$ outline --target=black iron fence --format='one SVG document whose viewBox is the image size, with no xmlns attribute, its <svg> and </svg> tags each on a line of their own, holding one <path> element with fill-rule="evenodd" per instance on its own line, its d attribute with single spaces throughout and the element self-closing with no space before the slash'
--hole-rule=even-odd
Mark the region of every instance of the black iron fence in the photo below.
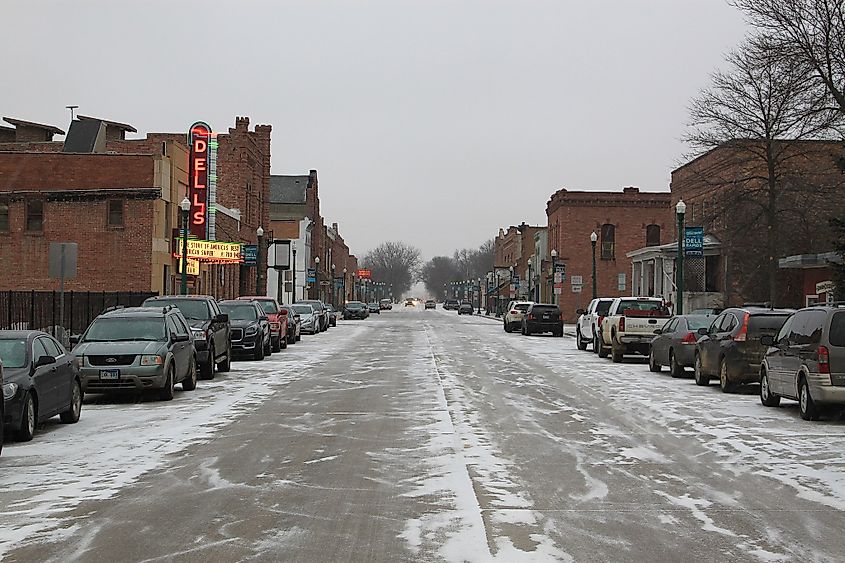
<svg viewBox="0 0 845 563">
<path fill-rule="evenodd" d="M 158 294 L 146 292 L 64 292 L 64 319 L 61 313 L 61 293 L 54 291 L 0 291 L 0 329 L 26 330 L 33 329 L 48 332 L 67 344 L 67 336 L 84 332 L 93 319 L 106 309 L 118 305 L 127 307 L 140 306 L 145 299 Z"/>
</svg>

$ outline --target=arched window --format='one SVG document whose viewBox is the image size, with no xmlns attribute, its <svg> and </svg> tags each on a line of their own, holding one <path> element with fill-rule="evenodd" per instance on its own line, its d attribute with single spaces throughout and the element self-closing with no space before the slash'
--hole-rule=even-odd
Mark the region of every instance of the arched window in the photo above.
<svg viewBox="0 0 845 563">
<path fill-rule="evenodd" d="M 615 260 L 615 226 L 612 224 L 604 224 L 601 228 L 601 260 Z"/>
<path fill-rule="evenodd" d="M 646 227 L 646 246 L 659 246 L 661 243 L 660 237 L 661 235 L 661 230 L 659 225 L 651 224 Z"/>
</svg>

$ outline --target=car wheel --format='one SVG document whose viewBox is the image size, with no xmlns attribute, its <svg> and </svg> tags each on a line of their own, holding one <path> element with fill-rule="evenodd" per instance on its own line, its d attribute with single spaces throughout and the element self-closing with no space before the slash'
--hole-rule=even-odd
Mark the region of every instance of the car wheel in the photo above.
<svg viewBox="0 0 845 563">
<path fill-rule="evenodd" d="M 600 350 L 600 341 L 598 335 L 594 335 L 593 340 L 593 353 L 598 354 L 599 348 Z"/>
<path fill-rule="evenodd" d="M 682 378 L 685 374 L 685 368 L 678 363 L 673 350 L 670 350 L 669 355 L 669 365 L 670 375 L 674 378 Z"/>
<path fill-rule="evenodd" d="M 206 363 L 200 364 L 200 377 L 205 380 L 210 380 L 214 378 L 214 373 L 215 351 L 213 344 L 209 350 L 209 358 Z"/>
<path fill-rule="evenodd" d="M 731 393 L 735 391 L 736 386 L 733 382 L 729 381 L 728 376 L 727 365 L 726 361 L 723 357 L 720 362 L 719 375 L 720 382 L 720 386 L 721 390 L 725 393 Z"/>
<path fill-rule="evenodd" d="M 617 342 L 615 338 L 611 338 L 611 359 L 613 363 L 621 363 L 623 358 L 624 350 Z"/>
<path fill-rule="evenodd" d="M 609 354 L 609 350 L 608 349 L 605 345 L 602 337 L 600 340 L 599 338 L 599 343 L 598 354 L 599 358 L 607 358 Z"/>
<path fill-rule="evenodd" d="M 71 396 L 71 403 L 68 409 L 60 414 L 60 418 L 63 423 L 72 424 L 78 422 L 81 413 L 82 403 L 82 394 L 80 382 L 78 380 L 74 380 L 72 385 Z"/>
<path fill-rule="evenodd" d="M 526 336 L 530 336 L 532 335 L 532 331 L 529 328 L 527 324 L 525 324 L 524 329 L 524 333 Z"/>
<path fill-rule="evenodd" d="M 809 387 L 805 377 L 801 377 L 798 387 L 799 405 L 799 411 L 802 419 L 810 421 L 818 420 L 820 416 L 820 409 L 813 400 L 810 394 Z"/>
<path fill-rule="evenodd" d="M 175 394 L 174 372 L 174 368 L 172 364 L 167 369 L 166 381 L 165 379 L 164 387 L 160 390 L 159 395 L 159 399 L 163 401 L 169 401 L 173 399 Z"/>
<path fill-rule="evenodd" d="M 583 339 L 580 331 L 580 327 L 576 327 L 576 342 L 578 350 L 585 351 L 587 348 L 587 340 Z"/>
<path fill-rule="evenodd" d="M 271 338 L 271 351 L 275 353 L 281 351 L 282 347 L 281 343 L 283 339 L 280 336 L 276 338 Z M 286 338 L 285 341 L 286 343 Z"/>
<path fill-rule="evenodd" d="M 781 398 L 773 393 L 771 391 L 766 370 L 765 368 L 761 370 L 760 395 L 761 402 L 764 406 L 771 407 L 775 407 L 779 406 Z"/>
<path fill-rule="evenodd" d="M 700 355 L 696 353 L 694 364 L 694 375 L 695 383 L 700 386 L 709 386 L 710 381 L 710 377 L 703 373 Z"/>
<path fill-rule="evenodd" d="M 504 321 L 503 323 L 504 327 L 504 331 L 507 333 L 511 333 L 512 331 L 512 329 L 507 321 Z"/>
<path fill-rule="evenodd" d="M 26 442 L 32 440 L 36 429 L 37 413 L 37 405 L 31 393 L 27 393 L 24 399 L 23 409 L 20 427 L 16 434 L 17 441 Z"/>
<path fill-rule="evenodd" d="M 286 349 L 288 345 L 288 339 L 286 335 L 283 339 L 280 334 L 278 343 L 279 345 L 279 349 L 274 351 L 278 352 L 283 349 Z"/>
<path fill-rule="evenodd" d="M 265 344 L 264 343 L 263 350 L 264 356 L 271 356 L 272 354 L 272 346 L 271 339 L 268 339 Z"/>
<path fill-rule="evenodd" d="M 190 365 L 188 373 L 181 383 L 183 391 L 191 391 L 196 389 L 197 383 L 197 379 L 196 360 L 194 357 Z"/>
<path fill-rule="evenodd" d="M 256 345 L 255 350 L 253 355 L 253 359 L 257 361 L 261 361 L 263 360 L 265 356 L 264 352 L 264 348 L 265 347 Z"/>
<path fill-rule="evenodd" d="M 649 370 L 652 372 L 659 372 L 662 370 L 662 366 L 656 362 L 656 359 L 654 355 L 654 350 L 652 346 L 649 353 Z"/>
<path fill-rule="evenodd" d="M 232 352 L 231 344 L 228 345 L 226 356 L 224 360 L 217 364 L 217 371 L 222 372 L 229 372 L 231 368 Z M 213 379 L 213 373 L 212 376 Z"/>
<path fill-rule="evenodd" d="M 286 340 L 288 344 L 295 344 L 297 340 L 295 329 L 294 328 L 294 332 L 287 335 Z"/>
</svg>

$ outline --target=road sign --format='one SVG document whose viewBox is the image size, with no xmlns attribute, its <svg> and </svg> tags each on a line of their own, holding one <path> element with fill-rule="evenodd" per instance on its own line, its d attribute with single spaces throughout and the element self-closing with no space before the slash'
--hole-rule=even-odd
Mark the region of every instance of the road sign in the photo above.
<svg viewBox="0 0 845 563">
<path fill-rule="evenodd" d="M 573 284 L 572 287 L 572 292 L 575 293 L 581 293 L 582 291 L 582 285 L 577 285 Z"/>
<path fill-rule="evenodd" d="M 703 256 L 703 246 L 704 232 L 703 227 L 685 227 L 685 237 L 684 244 L 686 256 Z"/>
<path fill-rule="evenodd" d="M 565 276 L 566 267 L 566 263 L 556 263 L 555 266 L 555 273 L 559 273 Z"/>
<path fill-rule="evenodd" d="M 554 294 L 557 295 L 561 295 L 562 293 L 562 287 L 555 286 L 554 290 Z"/>
<path fill-rule="evenodd" d="M 559 284 L 562 283 L 563 279 L 563 275 L 561 273 L 557 272 L 555 273 L 554 274 L 554 282 L 555 284 Z"/>
<path fill-rule="evenodd" d="M 580 285 L 578 286 L 583 285 L 583 280 L 582 276 L 578 276 L 574 275 L 570 278 L 572 286 Z"/>
<path fill-rule="evenodd" d="M 244 265 L 251 265 L 253 266 L 257 264 L 258 252 L 258 245 L 242 245 L 241 250 Z"/>
<path fill-rule="evenodd" d="M 71 279 L 76 277 L 77 273 L 77 263 L 78 247 L 77 243 L 50 243 L 49 252 L 49 276 L 58 279 Z"/>
</svg>

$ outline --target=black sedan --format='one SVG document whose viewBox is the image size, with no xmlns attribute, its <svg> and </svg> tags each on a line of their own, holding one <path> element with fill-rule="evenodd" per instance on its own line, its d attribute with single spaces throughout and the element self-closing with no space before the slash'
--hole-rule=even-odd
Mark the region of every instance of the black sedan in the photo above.
<svg viewBox="0 0 845 563">
<path fill-rule="evenodd" d="M 74 357 L 66 351 L 60 343 L 44 332 L 31 331 L 0 331 L 0 360 L 3 364 L 4 376 L 3 388 L 4 408 L 4 422 L 20 441 L 30 441 L 33 437 L 37 424 L 59 414 L 63 423 L 76 423 L 79 419 L 82 406 L 82 388 Z"/>
<path fill-rule="evenodd" d="M 231 325 L 230 337 L 232 353 L 236 355 L 246 355 L 255 360 L 261 360 L 272 354 L 271 333 L 268 318 L 257 302 L 238 300 L 219 301 L 219 307 L 222 313 L 227 314 Z"/>
<path fill-rule="evenodd" d="M 369 311 L 367 305 L 359 301 L 351 301 L 346 303 L 343 312 L 343 320 L 362 319 L 366 319 L 369 315 Z"/>
<path fill-rule="evenodd" d="M 468 302 L 462 302 L 459 306 L 457 310 L 459 315 L 465 314 L 474 315 L 474 308 L 472 304 Z"/>
</svg>

